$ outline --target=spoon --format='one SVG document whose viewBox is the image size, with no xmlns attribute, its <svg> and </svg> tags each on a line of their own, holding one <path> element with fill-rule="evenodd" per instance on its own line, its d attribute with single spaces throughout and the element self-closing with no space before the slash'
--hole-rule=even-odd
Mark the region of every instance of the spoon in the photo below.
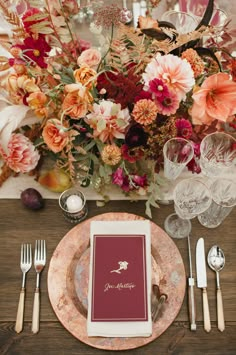
<svg viewBox="0 0 236 355">
<path fill-rule="evenodd" d="M 211 269 L 215 271 L 216 273 L 217 296 L 217 311 L 218 329 L 222 332 L 224 331 L 225 327 L 224 317 L 223 306 L 222 295 L 220 286 L 219 273 L 223 268 L 225 264 L 225 257 L 223 251 L 216 245 L 215 245 L 209 250 L 208 257 L 208 263 Z"/>
</svg>

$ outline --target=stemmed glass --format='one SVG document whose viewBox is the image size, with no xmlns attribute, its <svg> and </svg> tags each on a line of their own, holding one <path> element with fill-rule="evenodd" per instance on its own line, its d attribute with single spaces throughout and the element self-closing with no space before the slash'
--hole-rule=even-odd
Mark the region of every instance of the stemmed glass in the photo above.
<svg viewBox="0 0 236 355">
<path fill-rule="evenodd" d="M 164 226 L 167 233 L 173 238 L 183 238 L 187 237 L 191 228 L 191 224 L 190 220 L 194 218 L 208 209 L 212 201 L 210 189 L 204 184 L 200 178 L 196 177 L 196 178 L 185 179 L 179 182 L 176 186 L 174 190 L 174 203 L 175 213 L 168 216 L 165 221 Z"/>
<path fill-rule="evenodd" d="M 219 226 L 223 221 L 230 213 L 236 204 L 236 183 L 230 179 L 222 178 L 214 180 L 210 187 L 211 192 L 212 196 L 212 202 L 208 209 L 204 212 L 198 215 L 198 220 L 200 224 L 208 228 L 215 228 Z"/>
<path fill-rule="evenodd" d="M 166 142 L 163 148 L 164 162 L 164 176 L 169 180 L 174 180 L 180 175 L 183 170 L 193 157 L 194 153 L 193 144 L 192 146 L 191 142 L 183 138 L 172 138 Z"/>
<path fill-rule="evenodd" d="M 209 177 L 214 177 L 222 175 L 229 174 L 231 169 L 235 165 L 236 159 L 236 139 L 230 135 L 222 132 L 216 132 L 206 136 L 202 141 L 200 145 L 200 150 L 201 156 L 199 161 L 202 173 L 203 174 Z"/>
<path fill-rule="evenodd" d="M 173 202 L 172 195 L 175 184 L 174 181 L 176 180 L 193 157 L 194 153 L 194 149 L 192 143 L 186 139 L 176 137 L 178 138 L 173 138 L 168 140 L 165 144 L 163 148 L 164 166 L 164 177 L 168 180 L 168 184 L 163 185 L 161 193 L 162 193 L 162 200 L 157 201 L 160 203 L 168 204 Z"/>
<path fill-rule="evenodd" d="M 166 21 L 173 24 L 178 32 L 182 34 L 188 33 L 192 31 L 197 27 L 198 23 L 198 21 L 196 17 L 190 13 L 172 10 L 168 11 L 167 11 L 162 15 L 161 19 L 162 21 Z"/>
</svg>

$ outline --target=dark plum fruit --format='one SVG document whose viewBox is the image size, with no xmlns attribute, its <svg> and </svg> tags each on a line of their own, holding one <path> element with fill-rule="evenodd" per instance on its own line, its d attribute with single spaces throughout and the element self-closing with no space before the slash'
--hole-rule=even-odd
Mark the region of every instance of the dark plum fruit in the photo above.
<svg viewBox="0 0 236 355">
<path fill-rule="evenodd" d="M 38 210 L 44 207 L 44 202 L 43 198 L 39 192 L 36 189 L 32 188 L 28 188 L 21 192 L 21 200 L 24 206 L 30 209 L 34 210 Z"/>
</svg>

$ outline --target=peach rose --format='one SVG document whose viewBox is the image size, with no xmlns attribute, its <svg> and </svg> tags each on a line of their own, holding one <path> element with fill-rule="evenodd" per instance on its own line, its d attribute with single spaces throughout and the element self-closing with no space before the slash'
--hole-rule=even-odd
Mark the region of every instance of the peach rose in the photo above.
<svg viewBox="0 0 236 355">
<path fill-rule="evenodd" d="M 89 102 L 84 95 L 80 97 L 79 91 L 74 91 L 68 93 L 65 98 L 62 105 L 62 109 L 65 113 L 67 115 L 75 119 L 78 119 L 84 117 L 90 107 L 90 103 Z"/>
<path fill-rule="evenodd" d="M 74 72 L 74 75 L 76 83 L 80 83 L 84 85 L 89 88 L 93 87 L 92 86 L 96 81 L 96 75 L 97 75 L 96 71 L 86 65 L 82 65 L 78 70 L 77 68 Z"/>
<path fill-rule="evenodd" d="M 84 50 L 78 58 L 77 60 L 77 64 L 80 66 L 84 64 L 94 69 L 95 69 L 101 60 L 101 54 L 97 49 L 93 48 L 89 48 L 89 49 Z"/>
<path fill-rule="evenodd" d="M 3 158 L 6 162 L 9 167 L 14 171 L 18 173 L 27 173 L 34 169 L 37 166 L 40 156 L 38 152 L 30 140 L 22 134 L 18 133 L 17 134 L 13 133 L 9 141 L 8 146 L 8 153 L 5 153 L 0 145 L 0 151 Z"/>
<path fill-rule="evenodd" d="M 58 119 L 51 119 L 49 120 L 48 120 L 43 130 L 42 135 L 45 142 L 49 148 L 51 150 L 55 153 L 61 152 L 63 148 L 67 145 L 68 141 L 68 133 L 66 129 Z"/>
<path fill-rule="evenodd" d="M 47 100 L 47 96 L 42 92 L 34 92 L 33 94 L 32 92 L 26 100 L 30 108 L 33 109 L 37 117 L 38 117 L 42 118 L 47 117 L 48 111 L 47 107 L 46 106 Z"/>
</svg>

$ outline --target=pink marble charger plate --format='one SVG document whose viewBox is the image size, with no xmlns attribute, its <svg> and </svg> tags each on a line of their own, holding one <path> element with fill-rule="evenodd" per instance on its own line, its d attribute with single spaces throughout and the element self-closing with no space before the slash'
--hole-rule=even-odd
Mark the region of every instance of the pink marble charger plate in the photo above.
<svg viewBox="0 0 236 355">
<path fill-rule="evenodd" d="M 167 294 L 168 298 L 163 307 L 161 315 L 157 321 L 153 324 L 153 331 L 150 337 L 115 338 L 97 337 L 88 337 L 87 332 L 87 300 L 89 269 L 89 262 L 90 254 L 89 250 L 90 236 L 90 221 L 96 221 L 143 220 L 144 218 L 133 214 L 125 213 L 106 213 L 94 217 L 83 222 L 77 225 L 68 232 L 59 243 L 54 252 L 50 261 L 48 276 L 48 289 L 49 297 L 53 310 L 64 327 L 74 336 L 81 341 L 95 348 L 110 350 L 124 350 L 136 348 L 149 343 L 158 337 L 169 327 L 176 317 L 182 305 L 185 293 L 186 285 L 186 277 L 183 261 L 178 249 L 173 241 L 159 226 L 151 221 L 152 265 L 152 283 L 158 284 L 161 292 Z"/>
</svg>

